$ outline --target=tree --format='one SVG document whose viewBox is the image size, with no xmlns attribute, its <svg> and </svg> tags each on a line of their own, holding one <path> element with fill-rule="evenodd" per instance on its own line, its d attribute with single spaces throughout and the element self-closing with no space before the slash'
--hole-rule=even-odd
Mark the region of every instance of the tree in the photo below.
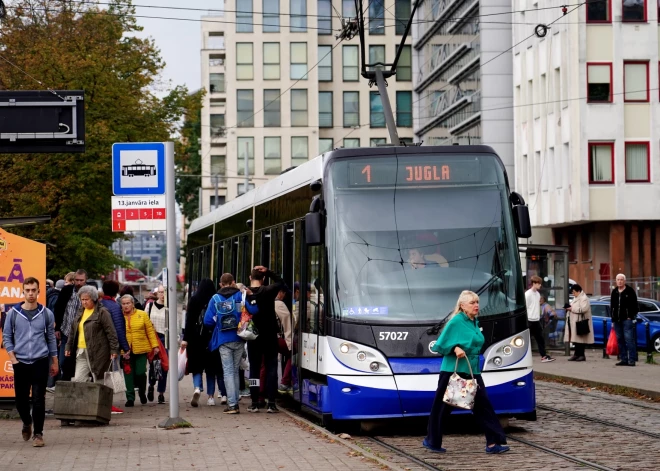
<svg viewBox="0 0 660 471">
<path fill-rule="evenodd" d="M 70 0 L 17 0 L 8 11 L 2 25 L 0 48 L 3 56 L 18 67 L 13 67 L 0 59 L 0 89 L 24 90 L 43 89 L 35 79 L 52 89 L 85 89 L 86 125 L 86 153 L 80 154 L 0 155 L 0 185 L 4 190 L 0 200 L 0 213 L 8 216 L 49 214 L 53 217 L 50 224 L 17 230 L 23 236 L 47 241 L 56 247 L 48 249 L 48 273 L 59 276 L 76 268 L 84 268 L 93 276 L 110 272 L 115 265 L 126 265 L 108 248 L 121 234 L 111 232 L 111 145 L 116 142 L 156 142 L 170 140 L 179 130 L 181 118 L 195 108 L 198 98 L 183 87 L 171 88 L 163 99 L 153 93 L 164 64 L 153 40 L 137 38 L 134 33 L 143 29 L 137 25 L 130 2 L 113 0 L 106 11 L 94 5 Z"/>
<path fill-rule="evenodd" d="M 176 199 L 188 224 L 198 216 L 199 208 L 199 189 L 201 185 L 202 160 L 201 155 L 201 113 L 203 89 L 194 94 L 192 100 L 196 105 L 186 117 L 181 130 L 181 138 L 175 143 L 176 185 Z"/>
</svg>

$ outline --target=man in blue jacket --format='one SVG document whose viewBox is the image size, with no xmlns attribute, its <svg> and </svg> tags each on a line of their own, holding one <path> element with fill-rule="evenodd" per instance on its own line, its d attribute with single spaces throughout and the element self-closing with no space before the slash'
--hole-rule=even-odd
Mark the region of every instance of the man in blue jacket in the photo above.
<svg viewBox="0 0 660 471">
<path fill-rule="evenodd" d="M 241 317 L 242 305 L 244 301 L 247 311 L 251 314 L 256 314 L 258 310 L 255 301 L 244 298 L 244 294 L 237 288 L 233 276 L 227 272 L 221 276 L 219 293 L 213 296 L 208 306 L 204 319 L 204 326 L 214 329 L 209 346 L 211 352 L 219 349 L 224 375 L 224 380 L 227 391 L 227 407 L 223 412 L 229 414 L 240 414 L 238 403 L 239 399 L 239 371 L 241 359 L 244 351 L 244 341 L 237 335 L 237 327 Z M 251 291 L 246 289 L 245 295 L 252 295 Z"/>
<path fill-rule="evenodd" d="M 45 416 L 45 397 L 49 371 L 51 376 L 55 376 L 59 373 L 57 344 L 54 329 L 55 323 L 54 314 L 47 308 L 37 303 L 39 292 L 39 280 L 28 276 L 23 283 L 25 302 L 12 308 L 7 314 L 3 328 L 3 339 L 6 350 L 13 366 L 16 407 L 23 422 L 22 437 L 26 441 L 33 437 L 33 447 L 44 447 L 43 430 Z M 30 391 L 32 391 L 32 414 L 30 410 Z M 34 425 L 34 435 L 31 434 Z"/>
</svg>

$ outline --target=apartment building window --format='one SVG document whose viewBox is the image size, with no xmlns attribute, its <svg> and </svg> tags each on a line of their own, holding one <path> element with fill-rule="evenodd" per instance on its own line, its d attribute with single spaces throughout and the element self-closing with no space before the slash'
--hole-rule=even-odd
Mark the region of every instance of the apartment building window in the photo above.
<svg viewBox="0 0 660 471">
<path fill-rule="evenodd" d="M 291 97 L 291 126 L 308 126 L 308 98 L 307 89 L 294 89 L 290 91 Z"/>
<path fill-rule="evenodd" d="M 237 80 L 253 80 L 254 76 L 253 55 L 253 43 L 236 43 L 236 62 L 237 66 L 236 75 Z"/>
<path fill-rule="evenodd" d="M 649 80 L 649 63 L 642 61 L 624 61 L 624 102 L 649 102 L 649 92 L 648 88 Z"/>
<path fill-rule="evenodd" d="M 412 66 L 411 45 L 404 45 L 397 65 L 396 76 L 396 81 L 412 81 Z"/>
<path fill-rule="evenodd" d="M 224 33 L 218 32 L 209 32 L 207 39 L 207 49 L 225 49 L 225 42 Z"/>
<path fill-rule="evenodd" d="M 384 35 L 384 0 L 371 0 L 369 7 L 369 31 L 370 35 Z"/>
<path fill-rule="evenodd" d="M 587 63 L 587 100 L 591 103 L 607 103 L 612 102 L 612 63 Z"/>
<path fill-rule="evenodd" d="M 210 54 L 209 57 L 209 67 L 215 67 L 222 66 L 225 64 L 224 55 L 222 54 Z"/>
<path fill-rule="evenodd" d="M 237 10 L 236 15 L 236 33 L 253 33 L 253 0 L 237 0 L 236 3 Z"/>
<path fill-rule="evenodd" d="M 254 137 L 238 137 L 237 142 L 238 150 L 237 148 L 238 161 L 237 163 L 238 175 L 245 175 L 245 165 L 244 162 L 247 155 L 248 161 L 248 169 L 249 175 L 254 175 Z"/>
<path fill-rule="evenodd" d="M 369 63 L 373 65 L 378 62 L 385 64 L 385 45 L 376 45 L 374 46 L 369 46 Z M 370 70 L 383 69 L 385 66 L 379 65 L 380 66 L 370 67 Z"/>
<path fill-rule="evenodd" d="M 254 127 L 254 95 L 253 90 L 239 90 L 237 92 L 237 113 L 238 127 Z"/>
<path fill-rule="evenodd" d="M 307 79 L 307 43 L 303 42 L 298 42 L 296 43 L 290 43 L 291 65 L 290 78 L 295 80 L 300 79 Z"/>
<path fill-rule="evenodd" d="M 343 81 L 359 81 L 359 71 L 358 50 L 358 46 L 354 45 L 345 45 L 342 50 L 343 68 Z"/>
<path fill-rule="evenodd" d="M 332 0 L 318 0 L 318 35 L 332 35 Z"/>
<path fill-rule="evenodd" d="M 210 87 L 210 93 L 221 93 L 225 92 L 225 88 L 224 73 L 211 73 L 209 77 Z"/>
<path fill-rule="evenodd" d="M 264 89 L 264 127 L 281 127 L 281 94 L 279 89 Z"/>
<path fill-rule="evenodd" d="M 355 91 L 356 92 L 343 92 L 343 127 L 350 127 L 359 125 L 359 92 Z"/>
<path fill-rule="evenodd" d="M 587 23 L 611 23 L 611 0 L 601 0 L 603 1 L 589 2 L 586 5 Z"/>
<path fill-rule="evenodd" d="M 215 175 L 224 176 L 226 172 L 226 155 L 211 155 L 210 165 L 211 165 L 210 171 L 211 175 Z"/>
<path fill-rule="evenodd" d="M 646 0 L 622 0 L 622 22 L 647 22 L 647 4 Z"/>
<path fill-rule="evenodd" d="M 319 92 L 319 127 L 329 128 L 333 127 L 333 92 Z"/>
<path fill-rule="evenodd" d="M 291 162 L 292 166 L 296 166 L 300 165 L 304 163 L 308 160 L 308 137 L 295 137 L 295 136 L 291 138 L 291 155 L 292 157 Z"/>
<path fill-rule="evenodd" d="M 396 91 L 396 112 L 397 126 L 402 127 L 412 127 L 413 118 L 412 117 L 412 91 Z"/>
<path fill-rule="evenodd" d="M 404 33 L 411 14 L 411 0 L 395 0 L 395 31 L 396 35 L 403 35 Z"/>
<path fill-rule="evenodd" d="M 342 17 L 345 18 L 353 18 L 357 17 L 357 15 L 355 5 L 355 1 L 353 0 L 342 0 Z"/>
<path fill-rule="evenodd" d="M 279 174 L 281 171 L 281 137 L 264 137 L 264 171 L 266 175 L 275 174 Z"/>
<path fill-rule="evenodd" d="M 356 148 L 360 147 L 360 139 L 358 138 L 345 138 L 343 147 L 346 148 Z"/>
<path fill-rule="evenodd" d="M 589 180 L 590 184 L 610 184 L 614 182 L 614 142 L 603 142 L 597 143 L 591 142 L 588 144 L 589 156 Z"/>
<path fill-rule="evenodd" d="M 212 138 L 222 137 L 224 136 L 225 118 L 225 114 L 210 114 L 210 130 Z"/>
<path fill-rule="evenodd" d="M 264 80 L 280 80 L 280 43 L 263 43 L 263 70 Z"/>
<path fill-rule="evenodd" d="M 319 141 L 319 154 L 323 154 L 323 153 L 331 151 L 334 147 L 334 143 L 333 139 L 329 138 L 320 138 Z"/>
<path fill-rule="evenodd" d="M 635 182 L 650 182 L 650 173 L 649 169 L 650 163 L 650 149 L 649 142 L 625 142 L 625 176 L 626 182 L 634 183 Z"/>
<path fill-rule="evenodd" d="M 245 192 L 245 185 L 244 183 L 241 183 L 237 184 L 237 195 L 240 196 L 244 194 Z M 255 189 L 255 184 L 251 183 L 249 183 L 248 186 L 248 191 Z"/>
<path fill-rule="evenodd" d="M 276 33 L 280 31 L 280 21 L 279 0 L 276 1 L 272 0 L 263 0 L 263 4 L 262 8 L 263 14 L 263 33 Z"/>
<path fill-rule="evenodd" d="M 290 26 L 290 32 L 307 32 L 307 15 L 306 0 L 290 0 Z"/>
<path fill-rule="evenodd" d="M 379 147 L 377 146 L 382 145 L 386 144 L 386 138 L 371 138 L 370 141 L 370 147 Z"/>
<path fill-rule="evenodd" d="M 332 81 L 332 46 L 326 45 L 318 45 L 318 56 L 319 60 L 318 71 L 318 81 Z"/>
<path fill-rule="evenodd" d="M 371 91 L 370 94 L 370 128 L 380 128 L 385 127 L 385 119 L 382 102 L 379 92 Z"/>
</svg>

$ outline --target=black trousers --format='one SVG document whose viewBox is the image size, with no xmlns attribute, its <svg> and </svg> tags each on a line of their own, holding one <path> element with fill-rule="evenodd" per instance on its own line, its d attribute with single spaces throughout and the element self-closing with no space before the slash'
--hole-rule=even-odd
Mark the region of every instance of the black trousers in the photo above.
<svg viewBox="0 0 660 471">
<path fill-rule="evenodd" d="M 277 373 L 277 357 L 278 353 L 277 344 L 277 338 L 263 337 L 260 335 L 256 340 L 248 342 L 248 355 L 250 366 L 250 373 L 249 378 L 251 399 L 254 404 L 258 403 L 259 399 L 261 366 L 263 361 L 266 372 L 266 385 L 265 389 L 267 398 L 269 402 L 275 402 L 277 391 L 277 384 L 278 380 Z"/>
<path fill-rule="evenodd" d="M 47 384 L 49 375 L 50 359 L 46 357 L 31 364 L 20 363 L 13 365 L 14 375 L 14 385 L 16 406 L 20 416 L 24 425 L 34 424 L 33 434 L 42 434 L 45 417 L 45 397 Z M 30 393 L 32 390 L 32 414 L 30 411 Z"/>
<path fill-rule="evenodd" d="M 474 375 L 479 387 L 476 394 L 474 406 L 472 412 L 477 422 L 482 430 L 485 434 L 487 445 L 496 444 L 502 445 L 507 443 L 505 434 L 490 402 L 481 375 Z M 442 401 L 450 378 L 453 373 L 445 372 L 441 372 L 439 379 L 438 386 L 429 419 L 428 428 L 427 441 L 433 448 L 440 448 L 442 444 L 443 428 L 447 421 L 450 414 L 454 408 Z"/>
<path fill-rule="evenodd" d="M 574 354 L 577 357 L 583 357 L 585 356 L 585 352 L 586 344 L 582 343 L 575 343 L 575 347 Z"/>
<path fill-rule="evenodd" d="M 531 334 L 535 340 L 538 346 L 539 352 L 542 358 L 546 356 L 545 341 L 543 333 L 543 328 L 540 321 L 529 321 L 528 323 Z"/>
</svg>

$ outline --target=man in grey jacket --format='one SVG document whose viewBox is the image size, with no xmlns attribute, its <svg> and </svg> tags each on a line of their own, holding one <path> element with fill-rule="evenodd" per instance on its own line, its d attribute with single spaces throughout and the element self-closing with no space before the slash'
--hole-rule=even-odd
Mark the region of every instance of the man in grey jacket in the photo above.
<svg viewBox="0 0 660 471">
<path fill-rule="evenodd" d="M 43 428 L 45 417 L 45 397 L 49 371 L 51 376 L 56 376 L 59 371 L 56 340 L 54 329 L 55 320 L 52 312 L 37 302 L 39 291 L 39 282 L 36 278 L 30 277 L 24 280 L 23 287 L 25 302 L 11 309 L 7 314 L 3 328 L 3 339 L 6 350 L 13 366 L 16 407 L 23 422 L 22 437 L 26 441 L 33 437 L 33 447 L 44 447 Z M 30 413 L 30 391 L 32 391 L 32 413 Z M 34 425 L 34 435 L 31 434 Z"/>
</svg>

